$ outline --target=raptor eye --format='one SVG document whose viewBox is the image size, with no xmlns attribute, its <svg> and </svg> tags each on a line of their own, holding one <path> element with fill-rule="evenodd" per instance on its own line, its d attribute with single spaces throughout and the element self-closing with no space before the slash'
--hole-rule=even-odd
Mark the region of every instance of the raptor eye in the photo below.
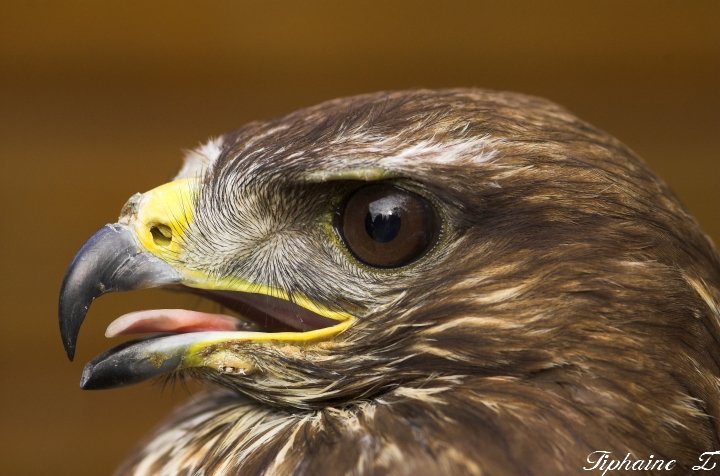
<svg viewBox="0 0 720 476">
<path fill-rule="evenodd" d="M 373 267 L 388 268 L 398 267 L 408 264 L 422 256 L 434 243 L 438 236 L 439 224 L 434 208 L 429 201 L 418 195 L 390 184 L 376 184 L 361 188 L 353 193 L 347 200 L 337 216 L 335 225 L 350 252 L 360 261 Z"/>
</svg>

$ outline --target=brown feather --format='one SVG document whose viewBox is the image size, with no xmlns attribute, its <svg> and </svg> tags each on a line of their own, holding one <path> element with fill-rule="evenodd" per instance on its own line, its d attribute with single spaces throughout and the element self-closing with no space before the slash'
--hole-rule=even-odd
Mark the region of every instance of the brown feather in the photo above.
<svg viewBox="0 0 720 476">
<path fill-rule="evenodd" d="M 207 211 L 225 205 L 225 186 L 244 177 L 263 183 L 294 182 L 315 171 L 380 165 L 439 198 L 449 221 L 439 249 L 410 269 L 391 276 L 361 272 L 337 282 L 309 276 L 294 289 L 328 305 L 367 310 L 360 321 L 330 344 L 306 347 L 253 346 L 233 350 L 256 361 L 257 374 L 227 377 L 208 370 L 191 375 L 229 388 L 188 405 L 162 426 L 122 468 L 120 474 L 376 474 L 579 475 L 590 451 L 678 460 L 675 470 L 661 474 L 689 474 L 700 453 L 719 449 L 720 261 L 710 241 L 670 191 L 626 146 L 548 101 L 521 95 L 475 90 L 382 93 L 332 101 L 265 123 L 254 123 L 225 137 L 222 155 L 207 174 L 198 207 Z M 326 188 L 305 184 L 296 193 L 310 203 Z M 199 219 L 197 236 L 211 236 L 212 223 Z M 267 214 L 280 214 L 282 202 L 273 209 L 271 196 L 264 202 Z M 302 227 L 303 211 L 281 215 Z M 194 264 L 219 269 L 224 263 L 217 261 Z M 287 273 L 308 272 L 288 266 Z M 454 157 L 439 157 L 449 149 Z"/>
</svg>

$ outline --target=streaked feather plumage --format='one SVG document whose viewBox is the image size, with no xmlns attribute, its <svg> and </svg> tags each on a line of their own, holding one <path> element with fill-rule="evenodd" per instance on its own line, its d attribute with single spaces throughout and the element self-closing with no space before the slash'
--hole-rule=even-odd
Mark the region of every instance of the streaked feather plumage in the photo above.
<svg viewBox="0 0 720 476">
<path fill-rule="evenodd" d="M 191 374 L 226 388 L 191 403 L 160 428 L 120 471 L 141 474 L 472 474 L 476 475 L 577 474 L 589 453 L 597 449 L 678 459 L 678 474 L 688 471 L 699 453 L 718 448 L 720 353 L 720 261 L 709 240 L 668 189 L 627 147 L 548 101 L 520 95 L 473 90 L 382 93 L 332 101 L 264 123 L 253 123 L 212 143 L 189 158 L 182 174 L 202 173 L 194 229 L 183 264 L 228 275 L 230 266 L 241 267 L 253 276 L 332 307 L 359 312 L 364 318 L 332 342 L 314 346 L 244 346 L 227 350 L 255 364 L 248 375 L 228 375 L 204 369 Z M 380 168 L 437 199 L 447 221 L 439 246 L 426 259 L 391 274 L 352 266 L 345 255 L 323 239 L 317 219 L 343 184 L 324 180 L 339 171 Z"/>
</svg>

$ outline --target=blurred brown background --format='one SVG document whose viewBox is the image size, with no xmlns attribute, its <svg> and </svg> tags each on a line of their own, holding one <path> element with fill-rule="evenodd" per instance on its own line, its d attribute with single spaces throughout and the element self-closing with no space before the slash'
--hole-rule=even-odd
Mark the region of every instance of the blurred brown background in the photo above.
<svg viewBox="0 0 720 476">
<path fill-rule="evenodd" d="M 102 335 L 107 323 L 122 312 L 164 305 L 182 305 L 182 299 L 153 291 L 108 296 L 97 302 L 81 335 L 75 364 L 66 362 L 57 329 L 56 299 L 63 272 L 77 248 L 102 224 L 113 221 L 125 200 L 134 192 L 147 190 L 171 178 L 180 164 L 181 150 L 254 119 L 267 118 L 330 98 L 382 89 L 471 86 L 520 91 L 552 98 L 630 145 L 670 184 L 716 242 L 720 241 L 720 86 L 720 2 L 666 2 L 653 1 L 557 2 L 543 6 L 536 2 L 257 2 L 25 2 L 4 2 L 0 18 L 0 153 L 2 158 L 1 279 L 2 306 L 0 474 L 108 474 L 137 441 L 179 401 L 188 398 L 188 391 L 147 384 L 113 391 L 83 392 L 77 387 L 83 363 L 111 345 Z"/>
</svg>

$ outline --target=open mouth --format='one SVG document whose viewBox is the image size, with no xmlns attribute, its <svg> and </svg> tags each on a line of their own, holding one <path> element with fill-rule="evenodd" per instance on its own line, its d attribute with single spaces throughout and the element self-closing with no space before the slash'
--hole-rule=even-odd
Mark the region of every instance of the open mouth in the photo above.
<svg viewBox="0 0 720 476">
<path fill-rule="evenodd" d="M 245 374 L 253 367 L 252 360 L 239 357 L 254 344 L 306 345 L 331 339 L 349 326 L 353 319 L 337 321 L 320 315 L 290 301 L 266 295 L 231 291 L 201 290 L 180 286 L 186 290 L 220 304 L 228 313 L 203 312 L 184 309 L 157 309 L 132 312 L 119 317 L 109 324 L 105 333 L 106 337 L 144 334 L 138 338 L 121 343 L 96 357 L 86 364 L 80 383 L 82 389 L 104 389 L 136 383 L 155 377 L 190 368 L 209 368 L 222 373 Z"/>
<path fill-rule="evenodd" d="M 148 335 L 121 344 L 96 357 L 86 365 L 81 380 L 81 387 L 87 389 L 109 388 L 140 382 L 156 376 L 191 368 L 207 368 L 224 373 L 244 374 L 253 368 L 254 360 L 251 354 L 254 345 L 307 345 L 330 340 L 350 326 L 355 319 L 350 314 L 331 310 L 302 296 L 291 296 L 276 289 L 235 280 L 225 281 L 197 273 L 183 275 L 169 264 L 141 248 L 127 226 L 117 224 L 103 227 L 80 249 L 67 271 L 60 294 L 59 313 L 61 335 L 68 357 L 72 359 L 81 326 L 93 300 L 108 292 L 148 288 L 164 288 L 189 292 L 220 304 L 228 313 L 216 313 L 179 309 L 159 309 L 134 312 L 118 317 L 107 327 L 106 337 L 140 334 Z"/>
<path fill-rule="evenodd" d="M 188 291 L 215 302 L 235 314 L 201 312 L 182 309 L 160 309 L 132 312 L 119 317 L 110 324 L 105 332 L 106 338 L 132 334 L 165 333 L 179 334 L 209 331 L 219 331 L 230 332 L 237 331 L 270 333 L 281 332 L 302 332 L 318 330 L 335 326 L 338 322 L 315 313 L 290 301 L 261 294 L 255 294 L 233 291 L 203 290 L 181 286 L 178 290 Z"/>
</svg>

